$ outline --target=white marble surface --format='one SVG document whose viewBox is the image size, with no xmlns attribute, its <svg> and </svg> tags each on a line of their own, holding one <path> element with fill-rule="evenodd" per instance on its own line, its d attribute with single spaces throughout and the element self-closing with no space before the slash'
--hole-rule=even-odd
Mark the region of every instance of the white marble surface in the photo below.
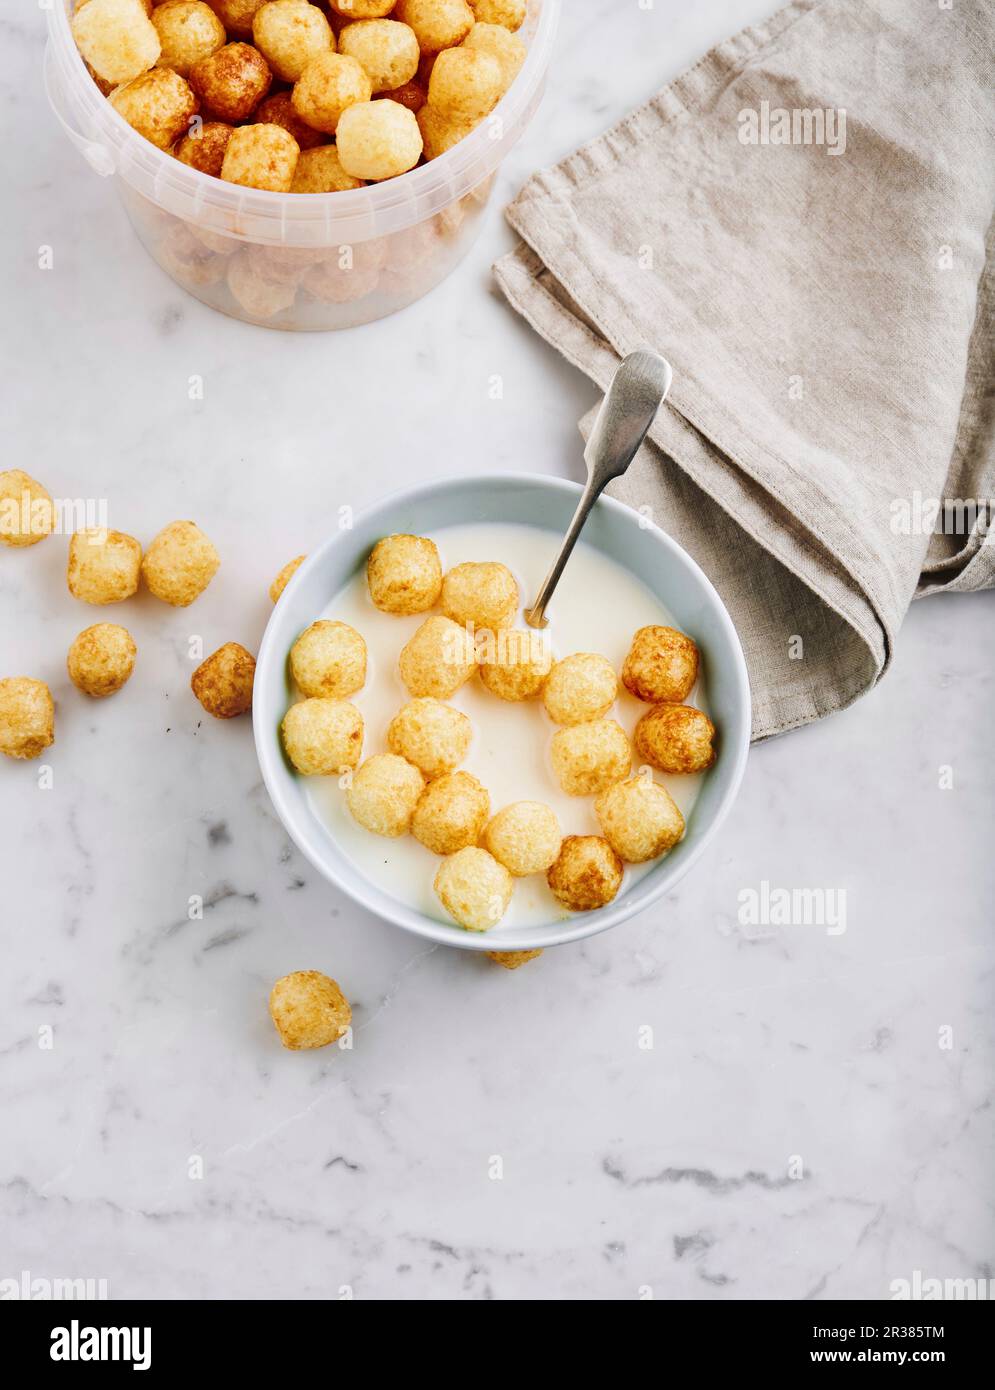
<svg viewBox="0 0 995 1390">
<path fill-rule="evenodd" d="M 478 958 L 425 945 L 360 913 L 319 879 L 289 845 L 260 785 L 248 722 L 203 723 L 189 692 L 188 636 L 257 643 L 269 608 L 265 585 L 286 558 L 319 542 L 339 504 L 361 505 L 407 480 L 482 467 L 578 474 L 577 420 L 594 396 L 489 290 L 488 264 L 510 241 L 495 203 L 474 255 L 453 280 L 401 318 L 342 336 L 289 338 L 220 319 L 175 289 L 133 241 L 112 189 L 81 165 L 47 113 L 38 85 L 43 14 L 30 7 L 2 22 L 15 194 L 4 220 L 6 460 L 28 467 L 58 495 L 108 498 L 113 523 L 146 539 L 171 517 L 194 515 L 219 545 L 225 564 L 205 597 L 187 612 L 137 600 L 126 613 L 141 650 L 135 679 L 113 701 L 88 705 L 66 682 L 63 652 L 90 616 L 64 592 L 65 539 L 0 556 L 0 667 L 48 679 L 59 703 L 53 789 L 40 791 L 33 764 L 0 767 L 3 970 L 0 974 L 0 1274 L 107 1278 L 111 1296 L 386 1298 L 630 1298 L 886 1297 L 896 1277 L 981 1275 L 992 1260 L 991 1115 L 993 595 L 929 600 L 910 615 L 891 675 L 850 712 L 757 750 L 723 837 L 673 896 L 641 920 L 509 974 Z M 502 174 L 501 203 L 530 171 L 595 134 L 722 37 L 770 9 L 765 0 L 690 5 L 569 0 L 544 109 Z M 264 1007 L 272 979 L 295 967 L 333 973 L 355 1002 L 356 1048 L 290 1055 L 279 1048 Z M 846 888 L 847 932 L 739 926 L 738 892 L 760 884 Z M 212 903 L 201 924 L 185 918 L 191 893 Z M 488 378 L 505 376 L 505 401 L 488 400 Z M 53 271 L 35 269 L 41 243 L 55 250 Z M 190 375 L 204 375 L 205 400 L 188 400 Z M 954 789 L 938 789 L 939 765 L 953 766 Z"/>
</svg>

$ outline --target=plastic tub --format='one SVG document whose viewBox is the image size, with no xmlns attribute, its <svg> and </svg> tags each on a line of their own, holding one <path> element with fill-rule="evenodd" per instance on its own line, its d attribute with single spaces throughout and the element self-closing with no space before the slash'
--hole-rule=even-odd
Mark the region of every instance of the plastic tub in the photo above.
<svg viewBox="0 0 995 1390">
<path fill-rule="evenodd" d="M 181 287 L 211 307 L 241 320 L 287 330 L 325 330 L 349 327 L 384 317 L 419 299 L 449 275 L 474 242 L 499 163 L 526 128 L 540 101 L 559 16 L 560 0 L 530 0 L 528 16 L 520 33 L 530 48 L 521 72 L 490 118 L 446 154 L 394 180 L 352 191 L 327 194 L 281 194 L 231 185 L 191 168 L 145 140 L 115 111 L 92 80 L 75 45 L 69 22 L 73 0 L 52 0 L 44 77 L 51 106 L 70 139 L 98 174 L 115 179 L 132 226 L 148 252 Z"/>
</svg>

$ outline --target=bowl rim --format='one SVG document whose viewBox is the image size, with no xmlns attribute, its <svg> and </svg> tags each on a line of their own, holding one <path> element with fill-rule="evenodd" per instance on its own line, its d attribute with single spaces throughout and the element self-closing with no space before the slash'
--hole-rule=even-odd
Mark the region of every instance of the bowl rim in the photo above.
<svg viewBox="0 0 995 1390">
<path fill-rule="evenodd" d="M 281 608 L 284 598 L 322 567 L 331 551 L 345 545 L 362 524 L 417 497 L 420 502 L 458 486 L 513 486 L 546 489 L 580 498 L 581 484 L 553 475 L 517 471 L 441 477 L 394 490 L 356 512 L 351 529 L 335 531 L 301 563 L 269 617 L 259 649 L 252 710 L 254 744 L 263 782 L 277 816 L 296 847 L 323 878 L 372 915 L 435 943 L 473 951 L 543 949 L 578 941 L 613 928 L 652 905 L 687 874 L 714 839 L 736 801 L 749 754 L 752 701 L 748 673 L 739 637 L 725 604 L 701 567 L 672 537 L 619 500 L 602 494 L 596 506 L 606 508 L 648 531 L 674 561 L 685 568 L 707 598 L 728 642 L 738 702 L 743 713 L 741 734 L 732 751 L 726 785 L 719 802 L 696 843 L 670 873 L 662 873 L 641 901 L 631 902 L 632 892 L 624 892 L 608 907 L 572 915 L 560 925 L 515 928 L 516 941 L 503 944 L 496 934 L 466 931 L 454 923 L 440 922 L 397 900 L 391 900 L 389 914 L 371 892 L 374 886 L 359 868 L 348 882 L 314 848 L 297 823 L 297 810 L 287 791 L 292 778 L 262 709 L 266 682 L 258 678 L 275 662 L 285 671 L 287 656 Z M 523 944 L 522 936 L 532 933 L 533 944 Z"/>
</svg>

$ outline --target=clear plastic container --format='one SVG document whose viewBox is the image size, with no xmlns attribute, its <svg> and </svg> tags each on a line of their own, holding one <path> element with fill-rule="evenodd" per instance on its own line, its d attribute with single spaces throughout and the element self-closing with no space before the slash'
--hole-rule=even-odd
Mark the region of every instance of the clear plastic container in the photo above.
<svg viewBox="0 0 995 1390">
<path fill-rule="evenodd" d="M 188 166 L 146 141 L 123 120 L 97 88 L 78 53 L 69 24 L 73 0 L 52 0 L 44 77 L 51 106 L 70 139 L 98 174 L 115 179 L 133 228 L 152 257 L 180 286 L 209 306 L 244 321 L 295 331 L 340 329 L 383 318 L 420 298 L 448 276 L 472 245 L 501 160 L 525 129 L 540 103 L 559 15 L 560 0 L 530 0 L 528 16 L 520 33 L 530 48 L 524 67 L 492 116 L 446 154 L 398 178 L 352 191 L 327 194 L 279 194 L 225 183 Z"/>
</svg>

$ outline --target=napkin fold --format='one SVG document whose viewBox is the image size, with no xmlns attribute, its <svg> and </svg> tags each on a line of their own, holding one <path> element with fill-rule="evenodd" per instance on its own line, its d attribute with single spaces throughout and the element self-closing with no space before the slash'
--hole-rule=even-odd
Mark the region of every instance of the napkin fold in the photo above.
<svg viewBox="0 0 995 1390">
<path fill-rule="evenodd" d="M 528 182 L 506 214 L 525 243 L 494 266 L 498 283 L 514 308 L 603 390 L 623 355 L 647 344 L 666 355 L 675 370 L 672 391 L 637 459 L 612 491 L 679 540 L 716 584 L 739 630 L 751 676 L 755 739 L 770 736 L 839 710 L 870 689 L 886 670 L 903 617 L 915 596 L 995 587 L 993 354 L 995 159 L 992 14 L 984 0 L 795 0 L 765 23 L 730 38 L 608 133 Z"/>
</svg>

